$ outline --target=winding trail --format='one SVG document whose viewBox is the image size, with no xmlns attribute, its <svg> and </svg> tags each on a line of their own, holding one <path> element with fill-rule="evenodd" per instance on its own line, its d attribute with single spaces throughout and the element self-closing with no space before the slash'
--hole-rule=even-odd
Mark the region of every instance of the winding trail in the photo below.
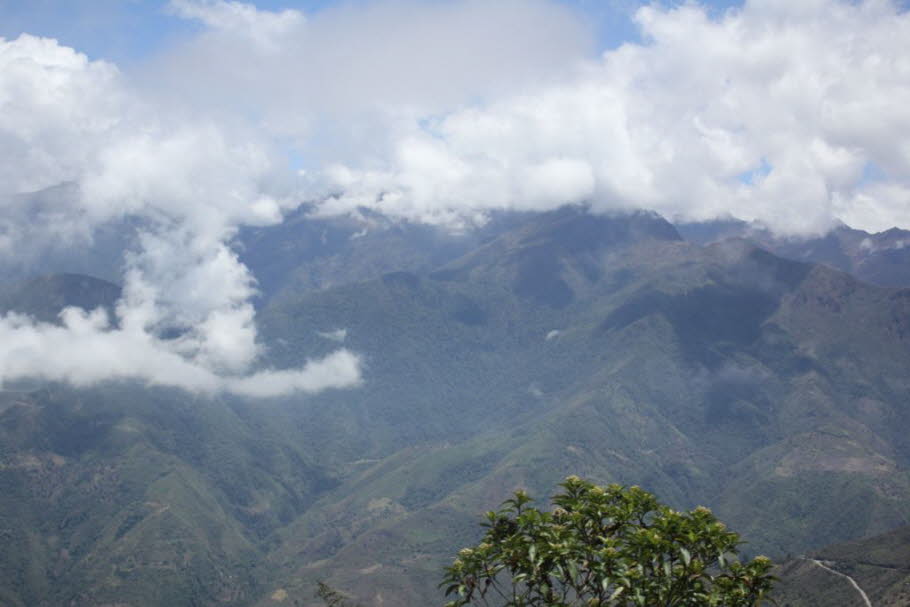
<svg viewBox="0 0 910 607">
<path fill-rule="evenodd" d="M 814 563 L 818 566 L 836 575 L 847 579 L 860 595 L 865 603 L 866 607 L 873 607 L 873 606 L 867 595 L 852 577 L 843 573 L 837 571 L 827 566 L 821 561 L 814 559 L 805 559 Z"/>
</svg>

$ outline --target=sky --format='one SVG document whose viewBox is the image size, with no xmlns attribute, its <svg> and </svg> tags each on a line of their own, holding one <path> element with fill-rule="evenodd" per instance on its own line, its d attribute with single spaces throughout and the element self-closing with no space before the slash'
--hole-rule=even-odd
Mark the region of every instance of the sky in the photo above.
<svg viewBox="0 0 910 607">
<path fill-rule="evenodd" d="M 122 65 L 139 60 L 180 40 L 198 33 L 201 28 L 196 24 L 176 19 L 168 12 L 168 0 L 0 0 L 0 14 L 4 15 L 0 27 L 0 36 L 13 39 L 23 32 L 55 38 L 63 44 L 78 49 L 92 58 L 104 58 Z M 599 50 L 614 48 L 624 42 L 638 39 L 638 30 L 633 21 L 634 11 L 645 3 L 634 0 L 561 0 L 557 3 L 574 10 L 579 20 L 587 22 Z M 261 0 L 249 3 L 264 11 L 297 10 L 311 17 L 319 13 L 338 9 L 344 3 L 333 0 L 288 1 L 284 0 Z M 714 0 L 703 5 L 714 14 L 742 5 L 739 0 Z"/>
<path fill-rule="evenodd" d="M 905 3 L 886 0 L 767 0 L 647 3 L 630 0 L 378 0 L 251 3 L 225 0 L 0 0 L 0 258 L 7 261 L 52 247 L 85 245 L 99 230 L 128 221 L 140 234 L 123 259 L 123 296 L 112 319 L 102 311 L 67 311 L 59 327 L 12 315 L 0 317 L 0 381 L 35 375 L 77 383 L 125 377 L 212 393 L 225 392 L 259 396 L 357 386 L 362 380 L 359 356 L 342 347 L 328 359 L 307 361 L 297 369 L 265 369 L 252 304 L 256 282 L 230 245 L 240 227 L 274 225 L 305 200 L 317 215 L 355 215 L 364 209 L 456 230 L 481 223 L 493 209 L 544 210 L 581 202 L 597 213 L 647 209 L 681 222 L 738 217 L 792 238 L 822 234 L 841 222 L 871 231 L 910 226 L 910 16 Z"/>
</svg>

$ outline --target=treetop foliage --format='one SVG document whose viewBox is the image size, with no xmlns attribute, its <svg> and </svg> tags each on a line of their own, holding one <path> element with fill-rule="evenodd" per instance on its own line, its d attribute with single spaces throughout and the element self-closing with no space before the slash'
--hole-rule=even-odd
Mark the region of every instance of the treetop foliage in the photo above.
<svg viewBox="0 0 910 607">
<path fill-rule="evenodd" d="M 659 503 L 655 496 L 637 486 L 625 487 L 614 484 L 602 488 L 572 475 L 561 484 L 562 491 L 552 498 L 554 509 L 549 512 L 532 507 L 528 495 L 520 490 L 497 511 L 486 513 L 486 534 L 476 547 L 462 549 L 445 574 L 443 584 L 447 596 L 455 596 L 446 607 L 473 605 L 571 607 L 579 606 L 752 607 L 763 604 L 773 582 L 770 559 L 760 556 L 744 564 L 736 557 L 740 539 L 703 506 L 682 513 Z"/>
</svg>

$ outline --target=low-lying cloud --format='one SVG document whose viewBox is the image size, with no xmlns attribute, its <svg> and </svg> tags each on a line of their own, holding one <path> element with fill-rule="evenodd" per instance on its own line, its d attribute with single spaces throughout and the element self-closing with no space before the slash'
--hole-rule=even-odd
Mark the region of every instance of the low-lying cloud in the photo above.
<svg viewBox="0 0 910 607">
<path fill-rule="evenodd" d="M 212 394 L 225 392 L 254 397 L 275 397 L 294 392 L 315 393 L 331 388 L 357 386 L 360 382 L 360 362 L 357 355 L 343 348 L 321 359 L 309 361 L 297 370 L 261 370 L 252 374 L 232 375 L 217 372 L 214 366 L 186 353 L 186 344 L 176 340 L 162 340 L 143 328 L 128 324 L 121 328 L 112 328 L 103 308 L 89 312 L 76 308 L 67 308 L 61 315 L 62 324 L 40 323 L 20 314 L 0 315 L 0 377 L 4 381 L 23 379 L 41 379 L 67 382 L 78 387 L 111 380 L 137 380 L 152 385 L 178 387 L 191 391 Z"/>
</svg>

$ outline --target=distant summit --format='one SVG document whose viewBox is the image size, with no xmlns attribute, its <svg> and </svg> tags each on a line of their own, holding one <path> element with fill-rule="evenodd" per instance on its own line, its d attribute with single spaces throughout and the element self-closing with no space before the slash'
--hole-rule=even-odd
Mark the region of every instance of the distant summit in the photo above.
<svg viewBox="0 0 910 607">
<path fill-rule="evenodd" d="M 700 244 L 708 244 L 730 238 L 742 238 L 750 240 L 780 256 L 800 261 L 824 264 L 851 274 L 863 281 L 880 286 L 899 287 L 910 286 L 910 231 L 896 228 L 877 233 L 871 233 L 842 225 L 822 236 L 805 239 L 777 237 L 769 231 L 746 222 L 731 219 L 699 223 L 678 224 L 677 228 L 687 240 Z"/>
</svg>

